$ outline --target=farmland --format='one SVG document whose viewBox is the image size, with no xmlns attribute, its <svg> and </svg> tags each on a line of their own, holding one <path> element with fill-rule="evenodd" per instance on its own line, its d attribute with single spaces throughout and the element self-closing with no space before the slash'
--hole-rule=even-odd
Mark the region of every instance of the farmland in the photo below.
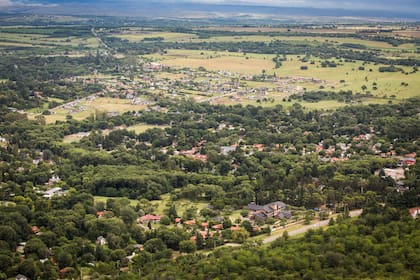
<svg viewBox="0 0 420 280">
<path fill-rule="evenodd" d="M 181 97 L 192 98 L 200 102 L 208 102 L 216 104 L 234 104 L 272 106 L 280 104 L 287 107 L 291 106 L 289 97 L 317 91 L 342 92 L 349 91 L 366 97 L 357 100 L 357 104 L 364 104 L 396 102 L 419 95 L 420 79 L 416 66 L 395 66 L 396 72 L 381 71 L 390 64 L 336 57 L 326 58 L 322 55 L 298 54 L 285 54 L 280 57 L 272 53 L 227 51 L 202 48 L 198 50 L 193 49 L 171 48 L 172 44 L 224 44 L 259 43 L 268 44 L 282 41 L 292 47 L 304 45 L 319 48 L 326 46 L 344 51 L 369 51 L 376 52 L 380 58 L 395 61 L 399 59 L 418 59 L 415 31 L 408 30 L 403 34 L 395 27 L 396 40 L 401 40 L 396 44 L 387 37 L 380 37 L 375 34 L 379 29 L 361 25 L 352 27 L 340 26 L 334 29 L 300 28 L 291 29 L 278 27 L 243 28 L 209 27 L 176 32 L 154 28 L 129 27 L 109 30 L 102 28 L 93 32 L 89 29 L 74 31 L 68 29 L 31 27 L 24 29 L 14 27 L 0 28 L 0 44 L 4 47 L 26 47 L 35 48 L 37 52 L 46 48 L 50 49 L 49 54 L 41 54 L 51 57 L 65 54 L 69 57 L 82 58 L 87 55 L 108 56 L 107 52 L 115 48 L 112 38 L 125 41 L 135 46 L 163 45 L 166 49 L 137 57 L 122 51 L 113 50 L 113 56 L 117 59 L 130 61 L 132 68 L 124 73 L 100 73 L 96 70 L 74 77 L 89 83 L 92 79 L 105 86 L 105 90 L 96 92 L 98 98 L 92 102 L 78 101 L 75 110 L 68 110 L 62 106 L 50 108 L 51 112 L 45 115 L 46 123 L 52 123 L 65 120 L 68 114 L 77 120 L 86 119 L 98 110 L 114 114 L 143 109 L 153 105 L 150 96 L 165 96 L 170 99 Z M 318 101 L 316 104 L 295 98 L 295 102 L 299 102 L 307 109 L 322 108 L 333 109 L 350 104 L 334 100 Z M 29 111 L 31 119 L 48 109 L 45 105 Z M 136 100 L 140 91 L 149 96 L 142 101 Z M 225 86 L 233 80 L 240 81 L 238 85 Z M 129 88 L 124 92 L 117 93 L 122 88 Z M 107 45 L 100 44 L 105 41 Z"/>
</svg>

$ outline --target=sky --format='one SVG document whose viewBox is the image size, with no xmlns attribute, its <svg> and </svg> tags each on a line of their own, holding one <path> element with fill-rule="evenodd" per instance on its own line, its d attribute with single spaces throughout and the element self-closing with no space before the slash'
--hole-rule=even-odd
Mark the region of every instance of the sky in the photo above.
<svg viewBox="0 0 420 280">
<path fill-rule="evenodd" d="M 415 11 L 420 11 L 420 0 L 83 0 L 0 0 L 0 8 L 21 7 L 57 7 L 71 4 L 75 4 L 95 6 L 103 6 L 126 5 L 134 6 L 138 3 L 170 3 L 174 6 L 182 2 L 189 2 L 193 3 L 204 4 L 253 5 L 295 7 L 327 9 L 359 10 L 386 11 L 404 13 L 420 13 Z"/>
</svg>

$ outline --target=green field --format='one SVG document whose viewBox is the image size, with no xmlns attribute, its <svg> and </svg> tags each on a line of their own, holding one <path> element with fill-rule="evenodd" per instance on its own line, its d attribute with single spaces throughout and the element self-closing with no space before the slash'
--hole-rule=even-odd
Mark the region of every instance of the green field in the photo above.
<svg viewBox="0 0 420 280">
<path fill-rule="evenodd" d="M 27 47 L 34 46 L 43 47 L 62 46 L 73 47 L 73 48 L 81 46 L 91 48 L 98 48 L 99 44 L 96 38 L 92 37 L 71 37 L 71 36 L 63 38 L 51 37 L 47 35 L 43 34 L 19 33 L 12 33 L 0 32 L 0 46 L 20 46 Z M 30 30 L 27 31 L 30 32 Z"/>
<path fill-rule="evenodd" d="M 53 114 L 45 116 L 47 123 L 54 123 L 57 121 L 64 121 L 67 115 L 71 115 L 74 119 L 79 120 L 85 119 L 93 114 L 98 110 L 100 111 L 104 111 L 109 113 L 114 112 L 121 114 L 128 111 L 138 110 L 142 110 L 147 107 L 143 105 L 133 105 L 130 100 L 124 99 L 100 97 L 102 98 L 96 98 L 92 101 L 82 101 L 78 104 L 70 108 L 57 107 L 52 109 Z M 32 114 L 28 116 L 33 118 L 38 114 Z"/>
<path fill-rule="evenodd" d="M 146 38 L 163 38 L 165 42 L 166 41 L 169 42 L 173 42 L 177 41 L 178 42 L 189 41 L 192 39 L 197 37 L 196 35 L 187 33 L 165 32 L 159 32 L 141 31 L 137 31 L 135 32 L 131 31 L 130 33 L 124 34 L 113 35 L 113 37 L 115 37 L 127 40 L 131 42 L 140 42 L 144 40 Z"/>
<path fill-rule="evenodd" d="M 180 68 L 185 67 L 196 68 L 203 67 L 210 71 L 227 71 L 244 75 L 256 75 L 261 74 L 264 70 L 269 76 L 274 74 L 278 77 L 302 77 L 318 79 L 327 82 L 324 84 L 310 83 L 306 82 L 297 84 L 309 91 L 321 90 L 331 91 L 350 90 L 356 93 L 369 93 L 377 97 L 388 97 L 395 95 L 395 99 L 403 99 L 419 95 L 420 81 L 420 72 L 412 73 L 413 67 L 398 67 L 408 74 L 400 72 L 379 72 L 379 68 L 387 65 L 375 65 L 372 63 L 363 63 L 362 61 L 346 62 L 342 60 L 334 59 L 330 60 L 336 63 L 338 67 L 321 67 L 322 59 L 315 57 L 310 57 L 307 62 L 301 62 L 302 57 L 296 56 L 287 56 L 287 61 L 283 61 L 280 68 L 274 70 L 273 56 L 261 54 L 248 54 L 246 55 L 238 53 L 180 50 L 168 50 L 167 54 L 161 55 L 151 55 L 150 58 L 157 59 L 163 64 L 171 67 Z M 246 82 L 247 86 L 252 87 L 263 86 L 267 88 L 274 88 L 274 84 L 266 83 Z M 195 94 L 195 91 L 186 91 L 182 91 L 189 94 Z M 301 66 L 307 66 L 308 70 L 301 70 Z M 364 67 L 364 70 L 359 70 L 359 67 Z M 363 91 L 362 87 L 367 87 Z"/>
<path fill-rule="evenodd" d="M 208 207 L 208 203 L 202 202 L 193 202 L 185 199 L 181 199 L 174 202 L 178 216 L 182 216 L 185 212 L 188 209 L 192 207 L 197 209 L 197 215 L 200 210 L 201 210 Z M 155 200 L 151 201 L 152 204 L 156 206 L 156 214 L 164 215 L 166 210 L 171 202 L 169 194 L 163 194 L 165 195 L 161 195 L 161 200 Z"/>
<path fill-rule="evenodd" d="M 321 67 L 321 60 L 316 58 L 310 59 L 316 61 L 313 65 L 308 62 L 300 62 L 298 56 L 289 56 L 287 61 L 283 62 L 283 65 L 278 69 L 272 69 L 268 72 L 274 73 L 278 76 L 298 76 L 307 77 L 325 80 L 332 84 L 329 88 L 325 88 L 325 90 L 339 91 L 340 90 L 351 90 L 355 92 L 363 93 L 362 86 L 365 85 L 368 91 L 375 96 L 381 97 L 385 95 L 389 96 L 394 95 L 399 99 L 411 97 L 420 95 L 420 73 L 405 74 L 400 72 L 389 73 L 389 72 L 380 73 L 378 69 L 383 65 L 365 64 L 361 61 L 351 62 L 342 62 L 335 60 L 339 65 L 335 68 L 325 67 Z M 307 90 L 317 90 L 320 86 L 308 85 Z M 413 67 L 400 67 L 406 72 L 411 72 Z M 300 67 L 304 65 L 307 66 L 309 70 L 301 70 Z M 373 90 L 373 83 L 376 83 L 377 90 Z M 362 65 L 366 70 L 358 70 Z M 408 84 L 408 86 L 401 86 L 403 82 Z"/>
<path fill-rule="evenodd" d="M 159 126 L 155 125 L 141 124 L 135 124 L 137 125 L 130 126 L 126 128 L 129 131 L 133 131 L 137 134 L 142 133 L 149 129 L 155 128 L 159 128 L 163 129 L 168 127 L 170 126 Z"/>
<path fill-rule="evenodd" d="M 208 207 L 208 203 L 200 202 L 193 202 L 185 199 L 181 199 L 174 202 L 176 207 L 176 210 L 179 216 L 182 216 L 187 209 L 193 207 L 197 209 L 197 213 L 204 208 Z M 165 211 L 168 207 L 168 204 L 171 203 L 169 194 L 165 194 L 161 196 L 162 200 L 154 200 L 150 201 L 150 205 L 151 204 L 155 210 L 153 214 L 161 215 L 165 215 Z M 117 197 L 94 196 L 94 202 L 101 202 L 106 203 L 107 200 L 111 198 L 114 199 L 119 199 Z M 140 202 L 137 200 L 130 199 L 130 205 L 134 207 Z"/>
<path fill-rule="evenodd" d="M 94 196 L 94 200 L 96 204 L 96 202 L 100 202 L 107 203 L 105 202 L 109 199 L 119 199 L 116 197 L 112 197 L 98 196 Z M 130 205 L 134 207 L 137 205 L 138 201 L 139 200 L 135 200 L 131 199 L 132 200 L 128 200 L 130 201 Z M 126 199 L 125 197 L 124 199 Z"/>
</svg>

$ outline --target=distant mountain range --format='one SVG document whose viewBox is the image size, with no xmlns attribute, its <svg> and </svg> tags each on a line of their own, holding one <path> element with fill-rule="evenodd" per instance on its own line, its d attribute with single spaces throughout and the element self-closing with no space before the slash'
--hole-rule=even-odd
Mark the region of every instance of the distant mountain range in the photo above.
<svg viewBox="0 0 420 280">
<path fill-rule="evenodd" d="M 90 0 L 84 1 L 72 1 L 49 0 L 34 4 L 29 4 L 32 2 L 18 2 L 20 4 L 3 8 L 4 12 L 15 13 L 39 13 L 60 14 L 83 15 L 106 15 L 129 16 L 154 17 L 170 17 L 193 18 L 218 17 L 245 17 L 280 18 L 284 19 L 296 17 L 357 17 L 372 18 L 393 19 L 420 20 L 420 10 L 415 7 L 410 11 L 396 9 L 392 11 L 388 9 L 350 9 L 298 7 L 285 7 L 261 5 L 237 4 L 217 4 L 174 2 L 132 1 L 128 0 L 116 1 L 105 0 L 99 1 Z"/>
</svg>

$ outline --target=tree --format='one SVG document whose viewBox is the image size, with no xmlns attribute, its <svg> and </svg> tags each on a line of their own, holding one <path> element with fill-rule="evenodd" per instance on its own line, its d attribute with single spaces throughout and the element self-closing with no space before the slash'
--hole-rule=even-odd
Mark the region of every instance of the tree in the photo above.
<svg viewBox="0 0 420 280">
<path fill-rule="evenodd" d="M 32 256 L 36 256 L 37 258 L 42 259 L 46 258 L 48 256 L 49 252 L 48 248 L 42 240 L 38 238 L 32 238 L 26 243 L 24 251 L 26 256 L 28 257 L 32 255 Z"/>
<path fill-rule="evenodd" d="M 162 216 L 160 220 L 160 223 L 163 225 L 168 225 L 170 224 L 170 220 L 168 216 Z"/>
<path fill-rule="evenodd" d="M 287 241 L 289 239 L 289 235 L 287 230 L 285 230 L 282 235 L 283 239 Z"/>
<path fill-rule="evenodd" d="M 135 221 L 137 217 L 137 213 L 129 206 L 125 206 L 120 209 L 120 216 L 121 218 L 125 224 L 130 225 Z"/>
<path fill-rule="evenodd" d="M 54 257 L 60 269 L 74 265 L 74 261 L 72 255 L 64 250 L 57 250 L 59 251 L 55 252 Z"/>
<path fill-rule="evenodd" d="M 312 215 L 310 213 L 306 213 L 304 219 L 304 223 L 305 225 L 309 225 L 310 224 L 312 219 Z"/>
<path fill-rule="evenodd" d="M 245 242 L 250 236 L 250 233 L 246 230 L 243 228 L 239 228 L 241 229 L 232 232 L 231 237 L 234 242 L 241 243 Z"/>
<path fill-rule="evenodd" d="M 194 241 L 188 240 L 184 240 L 179 243 L 180 252 L 187 253 L 194 253 L 196 251 L 197 247 Z"/>
<path fill-rule="evenodd" d="M 6 241 L 9 244 L 10 248 L 15 248 L 17 244 L 17 236 L 16 232 L 12 227 L 8 226 L 2 226 L 4 225 L 0 226 L 0 240 Z"/>
<path fill-rule="evenodd" d="M 19 273 L 31 279 L 36 279 L 39 275 L 40 277 L 41 271 L 39 266 L 39 262 L 38 262 L 31 258 L 29 258 L 24 260 L 19 264 L 18 269 Z"/>
<path fill-rule="evenodd" d="M 176 209 L 175 204 L 171 204 L 171 205 L 168 210 L 168 213 L 167 214 L 170 220 L 173 221 L 174 221 L 174 219 L 178 217 L 178 215 Z"/>
<path fill-rule="evenodd" d="M 149 239 L 144 245 L 144 250 L 151 253 L 156 253 L 162 251 L 166 249 L 166 246 L 162 240 L 158 238 L 151 238 L 153 239 Z"/>
</svg>

